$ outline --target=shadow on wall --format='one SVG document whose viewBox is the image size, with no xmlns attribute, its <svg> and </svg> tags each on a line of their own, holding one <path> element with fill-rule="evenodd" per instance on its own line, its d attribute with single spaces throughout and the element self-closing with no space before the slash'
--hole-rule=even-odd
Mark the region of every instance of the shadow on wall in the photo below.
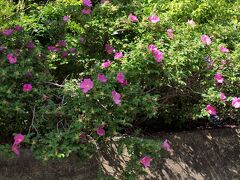
<svg viewBox="0 0 240 180">
<path fill-rule="evenodd" d="M 148 175 L 139 177 L 139 179 L 146 180 L 158 180 L 165 179 L 174 180 L 185 179 L 189 180 L 194 179 L 198 180 L 205 179 L 216 179 L 227 180 L 240 179 L 240 129 L 236 128 L 237 129 L 226 129 L 204 130 L 189 132 L 180 132 L 171 134 L 159 133 L 150 138 L 157 139 L 163 139 L 167 138 L 172 143 L 174 151 L 172 154 L 167 153 L 159 160 L 152 164 L 151 168 L 146 170 L 150 173 Z M 104 178 L 115 177 L 111 179 L 122 179 L 118 176 L 120 172 L 122 172 L 128 159 L 126 150 L 120 158 L 116 153 L 117 145 L 113 143 L 111 146 L 102 147 L 99 152 L 100 156 L 100 165 L 95 158 L 84 164 L 74 155 L 66 159 L 59 161 L 58 160 L 50 161 L 46 163 L 40 162 L 33 158 L 29 150 L 21 150 L 21 156 L 11 160 L 7 160 L 0 156 L 0 180 L 26 180 L 30 179 L 39 180 L 90 180 L 95 179 L 98 171 L 101 167 L 105 175 Z"/>
<path fill-rule="evenodd" d="M 177 179 L 194 179 L 198 180 L 205 179 L 227 179 L 225 180 L 240 179 L 240 129 L 236 128 L 237 129 L 226 129 L 204 130 L 189 132 L 182 132 L 170 134 L 158 134 L 150 138 L 159 138 L 163 139 L 167 138 L 172 143 L 174 151 L 171 155 L 167 153 L 158 161 L 153 164 L 150 169 L 146 170 L 150 173 L 146 176 L 139 177 L 139 179 L 150 180 L 167 179 L 172 180 Z M 119 173 L 124 169 L 125 165 L 126 157 L 118 157 L 114 155 L 116 151 L 116 145 L 111 148 L 105 148 L 108 152 L 103 153 L 103 169 L 106 175 L 110 175 L 114 177 L 118 177 Z"/>
<path fill-rule="evenodd" d="M 31 180 L 29 179 L 38 180 L 70 180 L 74 179 L 79 180 L 89 180 L 94 179 L 98 171 L 99 167 L 96 161 L 96 159 L 92 159 L 92 160 L 86 163 L 81 162 L 77 156 L 73 155 L 68 158 L 59 160 L 53 160 L 46 162 L 41 162 L 35 159 L 30 151 L 22 148 L 20 156 L 10 160 L 7 160 L 0 156 L 0 180 Z"/>
</svg>

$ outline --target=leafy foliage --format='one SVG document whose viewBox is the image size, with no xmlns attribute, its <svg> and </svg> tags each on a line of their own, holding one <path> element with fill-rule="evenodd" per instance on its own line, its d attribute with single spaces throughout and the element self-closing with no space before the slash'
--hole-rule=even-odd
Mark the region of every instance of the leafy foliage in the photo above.
<svg viewBox="0 0 240 180">
<path fill-rule="evenodd" d="M 30 146 L 37 157 L 44 159 L 68 157 L 71 153 L 76 153 L 84 159 L 91 158 L 95 151 L 103 144 L 110 144 L 113 137 L 125 134 L 131 134 L 132 138 L 123 138 L 117 142 L 119 147 L 119 155 L 126 147 L 131 158 L 123 174 L 126 178 L 137 178 L 138 174 L 145 173 L 139 160 L 146 155 L 156 159 L 161 156 L 160 142 L 153 140 L 139 138 L 139 132 L 143 132 L 144 128 L 140 123 L 145 122 L 158 126 L 159 122 L 169 123 L 179 126 L 185 123 L 207 119 L 211 122 L 216 116 L 212 114 L 206 109 L 207 104 L 215 108 L 219 119 L 223 121 L 227 119 L 238 121 L 239 109 L 232 106 L 233 97 L 239 97 L 240 92 L 239 59 L 240 45 L 239 16 L 239 1 L 215 0 L 192 1 L 188 0 L 177 1 L 163 0 L 120 1 L 114 0 L 103 3 L 92 1 L 91 13 L 87 15 L 82 15 L 82 10 L 86 8 L 82 1 L 74 0 L 58 0 L 43 2 L 29 2 L 14 15 L 14 5 L 6 3 L 8 11 L 1 11 L 2 22 L 11 17 L 11 21 L 2 25 L 0 39 L 0 72 L 1 80 L 0 95 L 2 102 L 0 106 L 0 137 L 10 138 L 13 133 L 21 132 L 29 136 L 24 142 Z M 220 83 L 216 82 L 215 74 L 221 74 L 225 80 Z M 155 23 L 148 18 L 153 15 L 159 16 L 160 21 Z M 22 87 L 27 83 L 31 83 L 32 89 L 28 91 Z M 8 60 L 9 53 L 17 57 L 17 62 L 13 64 L 14 58 Z M 209 38 L 210 42 L 203 41 L 202 34 Z M 221 93 L 227 95 L 226 99 L 221 100 Z M 130 15 L 136 16 L 137 21 L 133 22 Z M 102 64 L 107 62 L 111 64 L 106 67 Z M 230 52 L 222 52 L 223 47 Z M 15 30 L 22 26 L 23 30 Z M 6 150 L 7 145 L 1 149 Z"/>
</svg>

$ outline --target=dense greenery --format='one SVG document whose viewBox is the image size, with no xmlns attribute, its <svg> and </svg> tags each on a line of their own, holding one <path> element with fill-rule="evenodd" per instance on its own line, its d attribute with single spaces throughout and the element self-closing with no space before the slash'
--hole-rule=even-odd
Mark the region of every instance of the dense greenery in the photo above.
<svg viewBox="0 0 240 180">
<path fill-rule="evenodd" d="M 4 151 L 11 151 L 9 145 L 13 134 L 21 132 L 26 135 L 24 142 L 26 146 L 30 146 L 37 157 L 44 159 L 65 157 L 72 153 L 76 153 L 83 158 L 90 157 L 101 144 L 111 143 L 111 138 L 124 134 L 130 134 L 137 137 L 144 129 L 141 123 L 158 125 L 166 122 L 179 127 L 187 122 L 195 122 L 204 119 L 220 123 L 230 119 L 239 123 L 239 109 L 238 105 L 240 93 L 240 33 L 239 29 L 240 21 L 240 1 L 228 0 L 120 0 L 115 0 L 103 2 L 92 0 L 92 8 L 78 0 L 30 1 L 19 1 L 11 2 L 0 0 L 0 21 L 1 26 L 0 43 L 0 96 L 1 100 L 0 109 L 0 142 L 6 145 L 0 147 Z M 154 159 L 160 157 L 160 142 L 138 138 L 124 138 L 118 142 L 121 148 L 127 147 L 132 158 L 124 175 L 129 177 L 133 177 L 142 171 L 141 164 L 137 161 L 146 154 Z M 154 21 L 154 15 L 159 17 L 161 21 Z M 87 10 L 87 14 L 82 14 L 82 9 Z"/>
</svg>

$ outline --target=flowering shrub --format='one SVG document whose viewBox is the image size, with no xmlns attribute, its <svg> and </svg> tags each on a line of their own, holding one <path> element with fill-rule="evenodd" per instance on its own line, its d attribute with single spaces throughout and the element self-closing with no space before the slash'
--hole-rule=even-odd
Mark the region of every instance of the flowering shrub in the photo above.
<svg viewBox="0 0 240 180">
<path fill-rule="evenodd" d="M 71 153 L 76 153 L 84 159 L 91 157 L 101 146 L 112 142 L 113 137 L 130 134 L 134 137 L 124 137 L 117 142 L 120 155 L 125 147 L 131 157 L 123 175 L 133 178 L 144 172 L 144 168 L 150 168 L 156 159 L 160 157 L 162 149 L 170 153 L 173 149 L 167 139 L 163 142 L 139 138 L 140 134 L 143 130 L 141 123 L 153 124 L 155 127 L 164 122 L 178 127 L 186 122 L 206 119 L 212 122 L 219 121 L 223 123 L 228 119 L 239 121 L 240 95 L 239 57 L 240 45 L 239 22 L 237 9 L 239 2 L 214 1 L 192 2 L 185 0 L 179 2 L 175 1 L 151 0 L 139 2 L 127 0 L 120 1 L 57 0 L 41 5 L 29 4 L 26 13 L 20 16 L 21 24 L 16 26 L 19 19 L 12 20 L 7 27 L 2 27 L 0 38 L 0 71 L 1 79 L 0 96 L 3 100 L 0 106 L 0 117 L 1 137 L 10 137 L 15 133 L 20 133 L 15 135 L 12 151 L 19 155 L 20 143 L 29 145 L 37 157 L 44 159 L 68 157 Z"/>
</svg>

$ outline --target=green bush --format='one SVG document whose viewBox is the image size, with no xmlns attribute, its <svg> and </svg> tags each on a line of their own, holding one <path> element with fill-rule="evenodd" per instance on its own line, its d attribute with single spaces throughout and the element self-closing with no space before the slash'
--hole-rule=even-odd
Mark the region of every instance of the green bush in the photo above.
<svg viewBox="0 0 240 180">
<path fill-rule="evenodd" d="M 0 117 L 1 137 L 11 137 L 12 133 L 21 132 L 27 135 L 26 142 L 32 149 L 36 156 L 46 160 L 52 158 L 63 158 L 75 153 L 84 159 L 92 156 L 101 145 L 111 143 L 113 137 L 129 134 L 134 137 L 123 139 L 117 142 L 121 148 L 127 148 L 131 158 L 124 174 L 128 178 L 137 176 L 142 170 L 139 162 L 140 158 L 147 155 L 155 159 L 160 157 L 161 153 L 160 142 L 139 138 L 140 134 L 144 131 L 143 123 L 157 127 L 162 124 L 168 123 L 175 127 L 184 126 L 187 121 L 191 123 L 207 119 L 213 123 L 222 123 L 229 119 L 239 122 L 239 109 L 232 106 L 232 99 L 240 94 L 239 58 L 240 44 L 238 1 L 215 1 L 210 0 L 198 1 L 165 1 L 161 0 L 123 1 L 112 0 L 101 4 L 97 1 L 93 1 L 92 13 L 88 15 L 82 15 L 83 4 L 79 0 L 58 0 L 40 4 L 30 3 L 25 5 L 26 9 L 20 12 L 18 17 L 2 27 L 2 33 L 0 37 L 1 53 L 1 81 L 0 96 L 3 102 L 0 106 Z M 9 24 L 13 27 L 17 24 L 23 26 L 24 30 L 15 31 L 9 36 L 3 34 Z M 7 60 L 7 55 L 12 53 L 17 57 L 17 64 L 10 64 Z M 22 87 L 24 83 L 31 83 L 33 88 L 28 92 L 23 92 Z M 155 23 L 149 22 L 148 18 L 154 14 L 160 17 L 160 21 Z M 216 83 L 215 74 L 221 74 L 224 78 L 224 82 Z M 129 17 L 131 12 L 138 17 L 138 22 L 132 22 Z M 26 48 L 26 44 L 32 41 L 36 46 L 32 49 Z M 114 53 L 107 52 L 106 45 L 114 47 Z M 104 68 L 102 64 L 109 58 L 111 65 Z M 224 45 L 230 52 L 225 53 L 219 52 Z M 124 57 L 114 58 L 116 52 L 122 52 Z M 207 35 L 211 42 L 204 42 L 203 35 Z M 221 92 L 227 95 L 226 99 L 221 98 Z M 207 108 L 213 108 L 211 112 Z"/>
</svg>

